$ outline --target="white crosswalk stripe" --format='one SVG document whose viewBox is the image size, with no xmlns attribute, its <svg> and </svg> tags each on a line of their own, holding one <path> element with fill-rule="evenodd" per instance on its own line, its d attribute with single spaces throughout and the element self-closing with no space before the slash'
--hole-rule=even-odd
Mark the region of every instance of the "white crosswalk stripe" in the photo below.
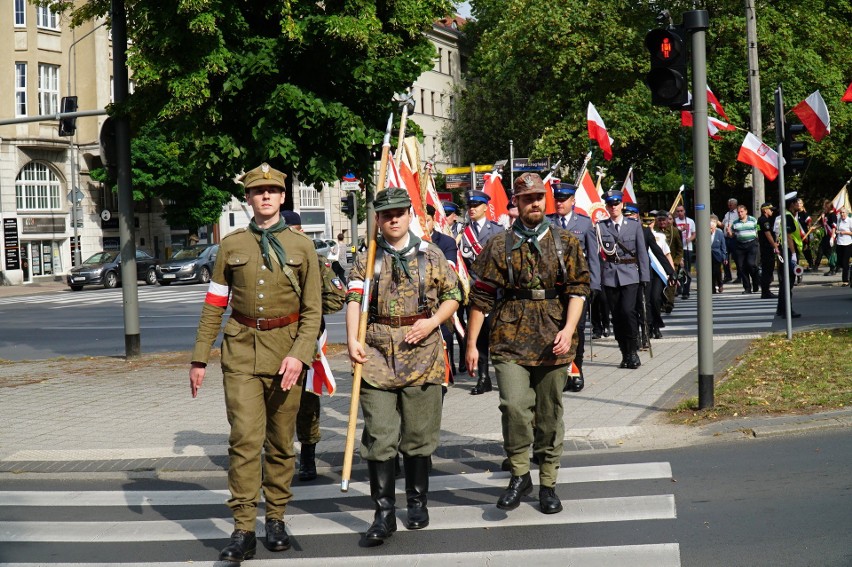
<svg viewBox="0 0 852 567">
<path fill-rule="evenodd" d="M 771 328 L 775 317 L 777 299 L 760 299 L 758 294 L 742 295 L 734 290 L 721 294 L 713 295 L 713 335 L 726 335 L 765 331 Z M 696 336 L 698 331 L 698 311 L 697 294 L 692 294 L 689 299 L 683 300 L 678 299 L 671 314 L 662 314 L 666 326 L 661 330 L 665 339 L 680 336 Z"/>
<path fill-rule="evenodd" d="M 229 497 L 226 490 L 150 490 L 0 491 L 0 547 L 66 545 L 93 546 L 117 544 L 151 545 L 228 539 L 233 526 L 223 502 Z M 493 503 L 469 500 L 471 492 L 462 492 L 464 504 L 447 503 L 454 492 L 504 488 L 510 474 L 503 471 L 449 475 L 434 474 L 431 479 L 430 526 L 421 533 L 446 532 L 458 538 L 475 537 L 476 530 L 503 528 L 531 529 L 582 524 L 604 524 L 614 522 L 673 521 L 677 518 L 674 495 L 643 490 L 641 494 L 563 500 L 564 510 L 559 514 L 542 515 L 534 498 L 525 498 L 520 507 L 508 512 L 497 509 Z M 334 556 L 312 559 L 282 556 L 288 563 L 334 565 L 395 565 L 410 563 L 439 567 L 450 565 L 514 565 L 532 561 L 541 566 L 578 564 L 604 567 L 676 566 L 680 565 L 679 544 L 666 541 L 636 544 L 620 541 L 613 546 L 510 550 L 498 549 L 457 553 L 418 553 L 416 546 L 409 549 L 413 555 L 384 555 L 366 558 Z M 286 516 L 288 531 L 294 537 L 317 538 L 304 540 L 303 547 L 329 536 L 362 534 L 372 522 L 373 510 L 345 503 L 354 498 L 365 499 L 369 494 L 369 483 L 353 481 L 348 492 L 341 493 L 338 485 L 294 486 L 294 501 L 299 510 Z M 620 482 L 662 481 L 673 478 L 669 463 L 651 462 L 565 468 L 560 469 L 557 484 L 602 483 L 604 488 Z M 197 506 L 217 506 L 211 517 L 180 517 L 182 511 L 197 510 Z M 44 509 L 68 509 L 78 521 L 43 517 Z M 214 565 L 205 546 L 203 556 L 186 558 L 195 565 Z M 11 567 L 36 565 L 61 566 L 59 562 L 26 563 L 25 553 L 20 552 L 25 562 L 0 564 Z M 333 511 L 305 512 L 313 506 L 333 505 Z M 121 563 L 125 565 L 179 565 L 160 561 L 153 563 Z M 405 524 L 404 495 L 397 519 Z M 256 531 L 261 538 L 265 531 L 260 513 Z M 269 561 L 260 556 L 250 564 L 263 566 Z M 122 515 L 122 510 L 133 510 L 133 516 Z M 397 494 L 405 494 L 398 482 Z M 101 521 L 102 511 L 110 517 Z M 400 547 L 397 553 L 404 553 L 408 548 Z"/>
<path fill-rule="evenodd" d="M 35 295 L 31 296 L 17 296 L 0 298 L 0 305 L 31 304 L 42 304 L 57 308 L 72 306 L 115 304 L 121 304 L 123 300 L 122 289 L 112 290 L 90 290 L 78 292 L 73 292 Z M 183 304 L 196 303 L 200 305 L 203 301 L 207 291 L 207 286 L 186 286 L 186 289 L 169 287 L 169 288 L 140 286 L 138 290 L 139 304 L 154 303 L 160 304 L 179 303 Z"/>
</svg>

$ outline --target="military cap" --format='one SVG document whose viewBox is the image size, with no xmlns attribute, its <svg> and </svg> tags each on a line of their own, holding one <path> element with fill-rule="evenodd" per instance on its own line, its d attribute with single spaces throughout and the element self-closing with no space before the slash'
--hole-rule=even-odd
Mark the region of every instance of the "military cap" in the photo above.
<svg viewBox="0 0 852 567">
<path fill-rule="evenodd" d="M 663 209 L 659 209 L 661 210 L 654 211 L 654 216 L 657 218 L 668 218 L 669 214 L 668 210 Z"/>
<path fill-rule="evenodd" d="M 267 186 L 272 186 L 285 190 L 285 180 L 287 175 L 273 168 L 265 162 L 256 168 L 249 171 L 243 176 L 242 181 L 246 190 L 254 187 Z"/>
<path fill-rule="evenodd" d="M 466 200 L 468 204 L 474 203 L 475 204 L 487 204 L 491 199 L 489 195 L 483 191 L 479 190 L 469 190 L 466 195 Z"/>
<path fill-rule="evenodd" d="M 640 210 L 637 204 L 633 203 L 625 203 L 624 206 L 624 211 L 631 214 L 639 214 Z"/>
<path fill-rule="evenodd" d="M 426 212 L 427 216 L 431 216 L 434 217 L 436 210 L 434 206 L 430 204 L 426 204 Z"/>
<path fill-rule="evenodd" d="M 459 207 L 454 202 L 450 201 L 442 201 L 442 205 L 445 212 L 445 214 L 449 214 L 453 213 L 458 214 L 459 212 Z"/>
<path fill-rule="evenodd" d="M 513 187 L 514 195 L 516 196 L 524 194 L 546 193 L 546 189 L 541 178 L 538 174 L 527 172 L 525 172 L 515 179 Z"/>
<path fill-rule="evenodd" d="M 792 191 L 794 192 L 789 192 L 785 194 L 784 199 L 785 197 L 785 203 L 788 203 L 792 201 L 797 200 L 798 196 L 797 191 Z"/>
<path fill-rule="evenodd" d="M 577 189 L 575 185 L 567 183 L 558 183 L 553 185 L 553 189 L 554 197 L 570 197 L 575 195 Z"/>
<path fill-rule="evenodd" d="M 284 210 L 280 212 L 283 219 L 287 225 L 296 226 L 301 226 L 302 222 L 301 219 L 300 214 L 294 211 L 290 210 Z"/>
<path fill-rule="evenodd" d="M 775 210 L 776 208 L 773 204 L 769 202 L 764 202 L 760 207 L 760 209 L 766 209 Z"/>
<path fill-rule="evenodd" d="M 623 202 L 623 195 L 621 191 L 617 190 L 608 190 L 604 195 L 604 200 L 606 203 L 615 202 Z"/>
<path fill-rule="evenodd" d="M 377 212 L 394 209 L 398 209 L 402 208 L 407 209 L 411 206 L 411 201 L 407 191 L 404 189 L 396 187 L 390 187 L 379 192 L 374 199 L 374 210 Z"/>
</svg>

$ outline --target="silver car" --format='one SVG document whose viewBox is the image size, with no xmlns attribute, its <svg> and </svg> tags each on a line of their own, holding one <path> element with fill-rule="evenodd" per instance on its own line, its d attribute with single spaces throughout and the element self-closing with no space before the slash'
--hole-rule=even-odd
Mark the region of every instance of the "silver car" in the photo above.
<svg viewBox="0 0 852 567">
<path fill-rule="evenodd" d="M 162 285 L 167 286 L 174 282 L 190 282 L 209 283 L 219 248 L 219 244 L 203 244 L 177 250 L 169 260 L 156 267 L 156 280 Z"/>
<path fill-rule="evenodd" d="M 318 256 L 327 257 L 331 249 L 331 247 L 327 241 L 319 239 L 315 239 L 313 240 L 316 252 Z"/>
</svg>

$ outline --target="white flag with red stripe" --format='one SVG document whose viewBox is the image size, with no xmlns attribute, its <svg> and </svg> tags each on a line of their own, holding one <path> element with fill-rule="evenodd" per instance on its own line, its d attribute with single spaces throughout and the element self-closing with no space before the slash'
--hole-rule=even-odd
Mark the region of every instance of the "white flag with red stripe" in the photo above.
<svg viewBox="0 0 852 567">
<path fill-rule="evenodd" d="M 709 104 L 715 111 L 727 121 L 729 120 L 721 104 L 715 95 L 712 91 L 708 85 L 707 87 L 707 100 Z"/>
<path fill-rule="evenodd" d="M 412 202 L 411 212 L 413 217 L 410 224 L 410 229 L 413 234 L 422 239 L 424 236 L 423 224 L 420 219 L 425 217 L 425 211 L 420 197 L 419 188 L 407 164 L 401 163 L 401 167 L 398 169 L 393 159 L 389 159 L 386 187 L 396 187 L 404 189 L 408 192 Z M 404 166 L 405 170 L 401 171 Z"/>
<path fill-rule="evenodd" d="M 603 153 L 605 160 L 610 161 L 613 156 L 611 147 L 614 140 L 609 136 L 605 125 L 601 117 L 593 104 L 589 101 L 587 112 L 587 121 L 589 138 L 597 141 Z"/>
<path fill-rule="evenodd" d="M 777 153 L 750 132 L 748 132 L 739 151 L 737 158 L 738 161 L 757 167 L 769 181 L 775 180 L 779 172 L 779 158 Z"/>
<path fill-rule="evenodd" d="M 606 211 L 604 204 L 588 171 L 585 171 L 575 195 L 575 203 L 574 208 L 579 212 L 590 217 L 593 223 L 597 223 L 610 217 Z"/>
<path fill-rule="evenodd" d="M 796 114 L 817 143 L 822 140 L 826 135 L 830 134 L 830 117 L 826 104 L 818 89 L 790 110 Z"/>
<path fill-rule="evenodd" d="M 315 358 L 307 372 L 306 381 L 306 388 L 308 392 L 321 396 L 324 388 L 330 396 L 335 394 L 336 388 L 336 382 L 333 375 L 326 357 L 327 347 L 327 330 L 324 330 L 317 342 L 318 348 Z"/>
<path fill-rule="evenodd" d="M 633 167 L 631 166 L 624 181 L 622 188 L 623 200 L 624 203 L 630 203 L 637 204 L 637 200 L 634 192 L 633 181 Z"/>
</svg>

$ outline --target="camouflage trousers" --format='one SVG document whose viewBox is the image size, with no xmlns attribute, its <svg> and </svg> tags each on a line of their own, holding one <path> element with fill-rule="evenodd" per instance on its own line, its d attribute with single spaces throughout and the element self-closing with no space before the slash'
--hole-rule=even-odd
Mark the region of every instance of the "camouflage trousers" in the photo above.
<svg viewBox="0 0 852 567">
<path fill-rule="evenodd" d="M 499 399 L 504 447 L 510 462 L 512 475 L 519 476 L 530 472 L 529 446 L 533 445 L 533 452 L 539 457 L 540 486 L 555 487 L 563 449 L 564 432 L 562 392 L 567 380 L 567 365 L 543 366 L 526 366 L 503 362 L 495 362 L 496 376 L 499 388 Z"/>
<path fill-rule="evenodd" d="M 428 384 L 389 390 L 381 390 L 362 381 L 360 399 L 364 425 L 360 454 L 363 459 L 371 461 L 385 461 L 395 458 L 398 452 L 407 457 L 427 457 L 432 455 L 438 446 L 440 431 L 442 403 L 442 385 Z"/>
<path fill-rule="evenodd" d="M 228 484 L 232 496 L 227 502 L 234 515 L 235 529 L 254 531 L 261 486 L 264 494 L 267 519 L 282 519 L 287 503 L 292 499 L 291 484 L 295 467 L 294 445 L 293 441 L 296 415 L 299 407 L 302 388 L 301 380 L 288 391 L 282 391 L 279 377 L 226 372 L 224 376 L 224 388 L 226 411 L 230 426 Z"/>
</svg>

